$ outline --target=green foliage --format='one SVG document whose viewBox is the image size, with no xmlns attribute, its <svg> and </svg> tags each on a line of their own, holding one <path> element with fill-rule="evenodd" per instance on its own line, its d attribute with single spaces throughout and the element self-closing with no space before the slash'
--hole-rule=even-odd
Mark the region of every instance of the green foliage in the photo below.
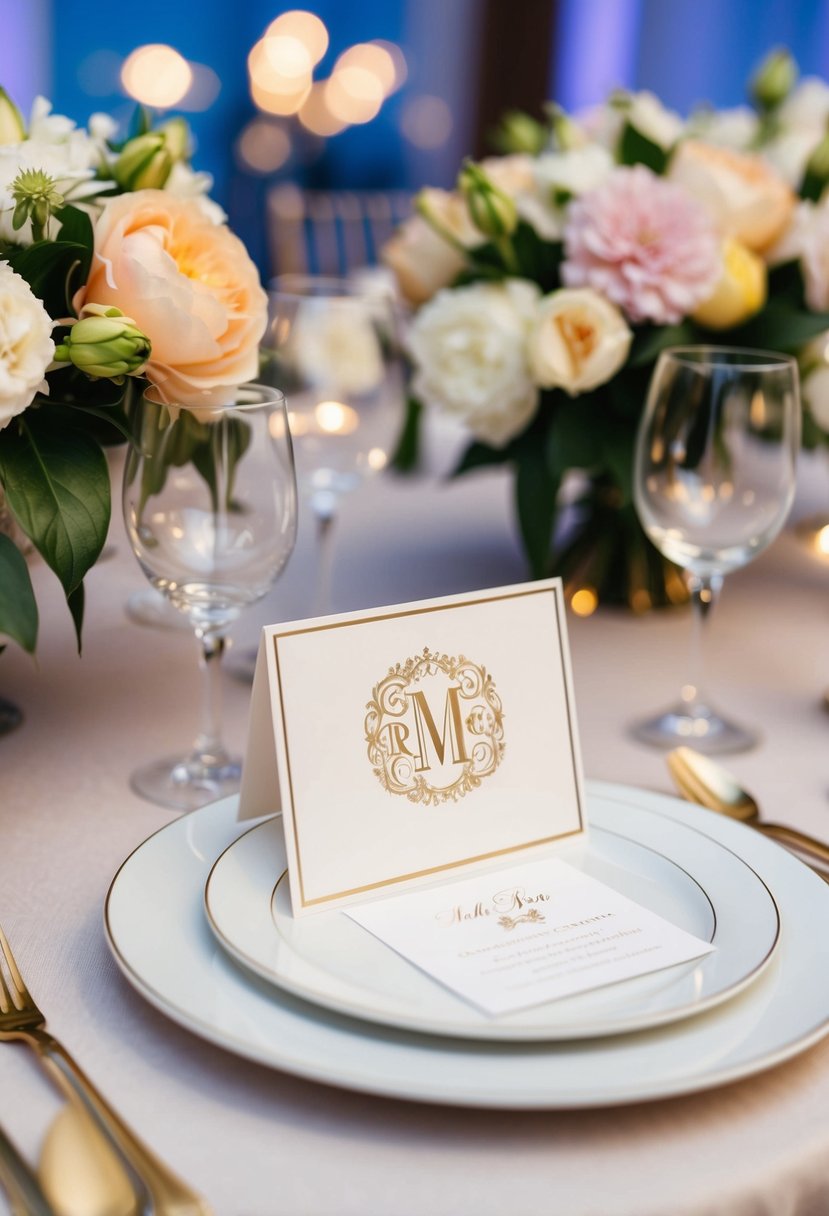
<svg viewBox="0 0 829 1216">
<path fill-rule="evenodd" d="M 666 171 L 671 154 L 644 135 L 627 120 L 623 128 L 617 151 L 617 158 L 620 164 L 625 165 L 643 164 L 657 174 L 661 175 Z"/>
<path fill-rule="evenodd" d="M 557 499 L 561 480 L 550 467 L 543 444 L 537 442 L 529 436 L 517 449 L 515 464 L 515 489 L 518 520 L 526 555 L 534 578 L 544 577 L 549 571 L 551 546 L 557 510 Z"/>
<path fill-rule="evenodd" d="M 399 472 L 410 472 L 416 468 L 419 459 L 420 439 L 420 428 L 422 409 L 421 405 L 414 397 L 408 397 L 406 404 L 406 414 L 403 427 L 391 462 L 393 467 Z"/>
<path fill-rule="evenodd" d="M 86 573 L 94 564 L 103 548 L 110 518 L 110 483 L 106 460 L 100 446 L 81 430 L 60 424 L 48 411 L 32 410 L 0 433 L 0 481 L 4 485 L 7 502 L 18 523 L 59 579 L 68 599 L 78 590 Z M 70 608 L 77 627 L 82 613 L 82 601 L 77 596 Z"/>
<path fill-rule="evenodd" d="M 5 635 L 17 642 L 26 652 L 33 653 L 36 645 L 38 626 L 38 612 L 30 577 L 24 557 L 10 538 L 0 532 L 0 634 Z"/>
</svg>

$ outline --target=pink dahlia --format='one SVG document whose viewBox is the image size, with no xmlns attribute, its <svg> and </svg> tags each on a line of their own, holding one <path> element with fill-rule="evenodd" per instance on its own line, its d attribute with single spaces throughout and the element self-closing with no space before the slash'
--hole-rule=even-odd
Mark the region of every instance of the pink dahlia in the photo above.
<svg viewBox="0 0 829 1216">
<path fill-rule="evenodd" d="M 721 273 L 721 243 L 705 210 L 680 187 L 640 166 L 617 168 L 596 188 L 572 202 L 564 234 L 565 260 L 562 266 L 562 280 L 570 287 L 593 287 L 622 309 L 633 322 L 650 321 L 657 324 L 676 323 L 711 296 Z"/>
</svg>

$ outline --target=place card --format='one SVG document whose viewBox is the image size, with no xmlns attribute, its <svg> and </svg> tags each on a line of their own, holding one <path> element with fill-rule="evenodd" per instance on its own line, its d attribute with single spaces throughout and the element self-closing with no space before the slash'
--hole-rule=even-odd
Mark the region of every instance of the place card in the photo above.
<svg viewBox="0 0 829 1216">
<path fill-rule="evenodd" d="M 582 783 L 561 581 L 556 579 L 270 627 L 262 632 L 252 695 L 251 718 L 240 805 L 241 819 L 283 810 L 293 915 L 364 901 L 373 892 L 401 890 L 430 881 L 542 855 L 585 830 Z"/>
<path fill-rule="evenodd" d="M 505 1014 L 687 962 L 709 953 L 714 946 L 680 929 L 561 859 L 550 857 L 463 881 L 387 898 L 347 910 L 348 916 L 421 970 L 491 1016 Z"/>
</svg>

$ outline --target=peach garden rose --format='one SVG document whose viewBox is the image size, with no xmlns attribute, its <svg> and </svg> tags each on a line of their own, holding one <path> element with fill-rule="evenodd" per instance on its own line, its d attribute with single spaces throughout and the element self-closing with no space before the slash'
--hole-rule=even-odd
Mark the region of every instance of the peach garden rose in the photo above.
<svg viewBox="0 0 829 1216">
<path fill-rule="evenodd" d="M 267 320 L 267 298 L 256 270 L 241 241 L 223 225 L 215 223 L 196 200 L 175 198 L 161 190 L 143 190 L 119 196 L 107 203 L 95 227 L 95 252 L 88 282 L 73 301 L 78 311 L 86 301 L 122 309 L 151 340 L 153 352 L 145 373 L 168 401 L 187 405 L 223 403 L 232 388 L 257 376 L 258 348 Z"/>
</svg>

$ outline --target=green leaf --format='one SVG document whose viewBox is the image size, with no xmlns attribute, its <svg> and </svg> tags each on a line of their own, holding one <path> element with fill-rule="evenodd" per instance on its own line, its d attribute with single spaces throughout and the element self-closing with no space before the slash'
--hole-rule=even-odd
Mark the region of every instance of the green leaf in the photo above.
<svg viewBox="0 0 829 1216">
<path fill-rule="evenodd" d="M 81 246 L 87 251 L 87 255 L 82 264 L 82 271 L 84 279 L 86 278 L 94 251 L 94 234 L 91 219 L 87 213 L 71 205 L 66 205 L 56 211 L 55 215 L 61 224 L 59 235 L 59 241 L 73 243 Z"/>
<path fill-rule="evenodd" d="M 106 459 L 98 444 L 81 431 L 55 423 L 46 408 L 27 412 L 25 420 L 0 432 L 0 479 L 4 486 L 8 504 L 18 522 L 62 583 L 67 596 L 77 589 L 88 569 L 96 562 L 105 541 L 110 517 L 110 483 Z"/>
<path fill-rule="evenodd" d="M 633 491 L 633 466 L 635 439 L 635 434 L 632 429 L 621 426 L 609 426 L 601 437 L 603 463 L 610 473 L 621 493 L 622 505 L 627 505 L 632 501 Z"/>
<path fill-rule="evenodd" d="M 496 466 L 508 462 L 511 458 L 512 454 L 509 448 L 498 449 L 474 440 L 467 448 L 458 464 L 453 471 L 453 476 L 457 476 L 477 469 Z"/>
<path fill-rule="evenodd" d="M 512 246 L 516 257 L 518 274 L 537 283 L 545 294 L 560 287 L 560 269 L 564 256 L 563 243 L 543 240 L 529 223 L 520 221 L 512 237 Z"/>
<path fill-rule="evenodd" d="M 679 324 L 661 327 L 646 327 L 636 332 L 627 364 L 632 367 L 640 367 L 652 364 L 663 350 L 673 346 L 688 345 L 694 343 L 696 332 L 694 325 L 687 320 Z"/>
<path fill-rule="evenodd" d="M 560 479 L 568 469 L 591 469 L 601 461 L 601 437 L 603 420 L 596 418 L 591 397 L 585 395 L 576 399 L 565 398 L 558 406 L 553 414 L 546 445 L 547 459 L 551 469 Z"/>
<path fill-rule="evenodd" d="M 422 412 L 422 404 L 414 398 L 408 397 L 406 405 L 406 414 L 404 422 L 392 460 L 392 465 L 398 472 L 410 472 L 417 466 L 419 458 L 420 440 L 420 428 Z"/>
<path fill-rule="evenodd" d="M 620 164 L 625 165 L 643 164 L 657 174 L 662 175 L 666 170 L 671 154 L 644 135 L 628 121 L 625 121 L 617 152 L 617 158 Z"/>
<path fill-rule="evenodd" d="M 744 326 L 729 332 L 729 340 L 739 345 L 788 353 L 795 353 L 810 340 L 829 329 L 829 313 L 817 313 L 794 309 L 788 301 L 771 298 L 762 312 Z"/>
<path fill-rule="evenodd" d="M 83 582 L 81 582 L 73 592 L 67 596 L 67 603 L 73 622 L 76 634 L 78 655 L 82 653 L 82 628 L 84 612 L 85 599 L 85 595 Z"/>
<path fill-rule="evenodd" d="M 55 241 L 42 241 L 27 247 L 16 247 L 7 253 L 7 259 L 12 268 L 28 282 L 34 294 L 40 298 L 51 317 L 57 318 L 66 314 L 69 309 L 73 281 L 79 286 L 83 282 L 80 271 L 87 262 L 88 252 L 84 244 L 60 239 Z"/>
<path fill-rule="evenodd" d="M 808 201 L 814 202 L 818 202 L 827 184 L 825 177 L 811 171 L 807 168 L 799 192 L 801 198 Z"/>
<path fill-rule="evenodd" d="M 549 570 L 550 558 L 560 479 L 553 474 L 546 462 L 544 446 L 538 443 L 527 443 L 522 446 L 520 457 L 516 460 L 516 503 L 521 534 L 533 578 L 543 578 Z"/>
<path fill-rule="evenodd" d="M 38 612 L 30 577 L 24 557 L 9 537 L 0 533 L 0 634 L 4 634 L 16 641 L 26 652 L 33 653 L 36 645 L 38 626 Z"/>
</svg>

